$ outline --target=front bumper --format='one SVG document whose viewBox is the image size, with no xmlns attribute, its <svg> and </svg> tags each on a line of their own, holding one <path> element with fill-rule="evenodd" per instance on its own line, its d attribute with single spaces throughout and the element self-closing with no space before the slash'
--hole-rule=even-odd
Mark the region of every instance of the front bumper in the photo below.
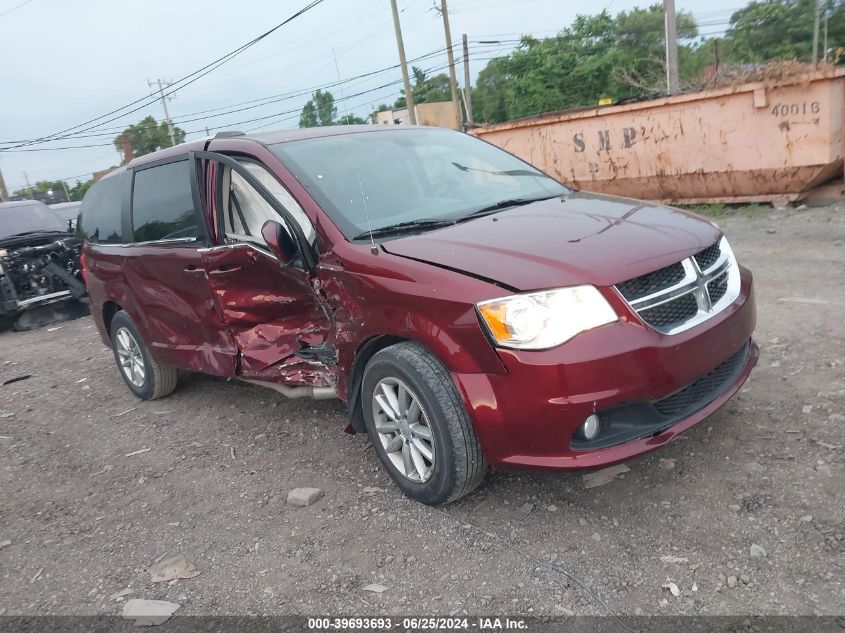
<svg viewBox="0 0 845 633">
<path fill-rule="evenodd" d="M 758 347 L 750 340 L 756 320 L 751 273 L 742 268 L 740 293 L 735 302 L 706 321 L 682 333 L 667 335 L 653 330 L 632 315 L 623 316 L 619 322 L 584 333 L 558 348 L 544 351 L 498 350 L 508 374 L 453 374 L 482 446 L 488 464 L 494 467 L 525 467 L 563 469 L 593 468 L 613 464 L 660 447 L 719 409 L 740 389 L 758 360 Z M 696 383 L 737 354 L 740 358 L 714 389 L 674 415 L 645 419 L 648 407 Z M 625 416 L 641 416 L 628 425 L 627 435 L 620 432 L 610 446 L 579 444 L 576 431 L 588 415 L 598 412 L 609 420 L 616 414 L 616 431 L 626 426 Z"/>
</svg>

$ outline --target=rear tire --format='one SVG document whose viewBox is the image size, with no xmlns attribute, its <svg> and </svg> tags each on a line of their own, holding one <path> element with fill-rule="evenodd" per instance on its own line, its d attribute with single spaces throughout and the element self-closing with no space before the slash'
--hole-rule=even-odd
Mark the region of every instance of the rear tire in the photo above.
<svg viewBox="0 0 845 633">
<path fill-rule="evenodd" d="M 471 492 L 481 483 L 487 470 L 479 442 L 450 374 L 436 358 L 421 345 L 411 342 L 403 342 L 381 350 L 368 362 L 363 376 L 361 404 L 369 437 L 383 465 L 399 488 L 408 496 L 428 506 L 451 502 Z"/>
<path fill-rule="evenodd" d="M 152 358 L 131 317 L 124 311 L 118 311 L 113 318 L 110 327 L 110 333 L 114 355 L 122 378 L 133 394 L 144 400 L 154 400 L 171 394 L 176 389 L 178 372 L 176 368 L 159 364 Z"/>
</svg>

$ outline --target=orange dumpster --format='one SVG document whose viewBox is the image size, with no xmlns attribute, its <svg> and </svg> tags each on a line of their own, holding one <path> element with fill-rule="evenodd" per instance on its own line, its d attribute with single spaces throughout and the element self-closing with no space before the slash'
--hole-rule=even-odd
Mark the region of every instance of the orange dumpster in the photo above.
<svg viewBox="0 0 845 633">
<path fill-rule="evenodd" d="M 778 205 L 804 198 L 814 188 L 843 174 L 843 109 L 845 105 L 845 68 L 829 68 L 774 82 L 759 82 L 606 107 L 599 107 L 542 115 L 474 129 L 472 133 L 509 151 L 577 188 L 669 203 L 772 202 Z"/>
</svg>

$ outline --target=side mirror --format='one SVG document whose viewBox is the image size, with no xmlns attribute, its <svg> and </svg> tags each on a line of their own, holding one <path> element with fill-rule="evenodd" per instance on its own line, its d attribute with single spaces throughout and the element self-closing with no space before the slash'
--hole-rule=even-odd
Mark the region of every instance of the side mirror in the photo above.
<svg viewBox="0 0 845 633">
<path fill-rule="evenodd" d="M 281 263 L 286 264 L 290 262 L 295 257 L 297 250 L 294 240 L 282 224 L 274 220 L 268 220 L 263 225 L 261 229 L 261 234 L 273 254 L 278 258 Z"/>
</svg>

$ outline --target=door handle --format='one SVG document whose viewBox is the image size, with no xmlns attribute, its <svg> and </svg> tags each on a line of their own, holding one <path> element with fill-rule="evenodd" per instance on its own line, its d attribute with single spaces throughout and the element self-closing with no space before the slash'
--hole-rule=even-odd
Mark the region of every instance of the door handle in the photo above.
<svg viewBox="0 0 845 633">
<path fill-rule="evenodd" d="M 204 275 L 206 271 L 202 268 L 194 265 L 190 265 L 184 269 L 184 273 L 195 275 Z"/>
<path fill-rule="evenodd" d="M 242 270 L 242 266 L 233 266 L 229 267 L 212 270 L 207 273 L 211 276 L 222 276 L 230 274 L 236 273 Z"/>
</svg>

